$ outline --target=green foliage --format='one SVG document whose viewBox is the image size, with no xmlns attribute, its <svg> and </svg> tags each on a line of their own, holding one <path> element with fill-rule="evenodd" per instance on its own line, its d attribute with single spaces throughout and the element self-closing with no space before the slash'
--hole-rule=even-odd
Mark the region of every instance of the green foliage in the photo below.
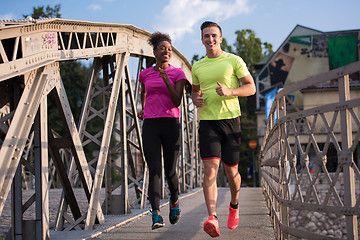
<svg viewBox="0 0 360 240">
<path fill-rule="evenodd" d="M 61 62 L 60 65 L 60 73 L 67 95 L 71 109 L 75 122 L 78 122 L 81 111 L 81 107 L 84 96 L 84 92 L 86 88 L 87 84 L 87 78 L 90 70 L 79 62 Z M 64 137 L 64 127 L 59 115 L 57 107 L 53 97 L 48 97 L 48 119 L 50 128 Z"/>
<path fill-rule="evenodd" d="M 264 43 L 261 42 L 260 38 L 256 37 L 255 32 L 249 29 L 245 29 L 247 30 L 235 31 L 236 37 L 236 41 L 234 45 L 236 49 L 234 53 L 242 57 L 247 64 L 249 70 L 252 75 L 255 75 L 256 73 L 254 66 L 257 62 L 261 61 L 266 54 L 272 51 L 272 45 L 266 42 Z M 264 51 L 262 46 L 264 46 Z"/>
<path fill-rule="evenodd" d="M 59 18 L 61 17 L 60 10 L 61 6 L 60 4 L 56 4 L 53 8 L 48 5 L 46 7 L 44 11 L 44 6 L 33 7 L 33 12 L 30 16 L 35 19 L 44 18 L 51 18 L 51 17 L 55 18 Z M 23 15 L 24 18 L 28 17 L 30 15 Z"/>
<path fill-rule="evenodd" d="M 221 44 L 221 46 L 220 44 L 222 50 L 228 52 L 233 53 L 232 46 L 230 45 L 228 45 L 227 41 L 224 37 L 223 40 Z"/>
<path fill-rule="evenodd" d="M 249 148 L 248 144 L 250 140 L 257 140 L 257 129 L 256 116 L 255 114 L 251 114 L 248 108 L 248 104 L 249 98 L 241 97 L 243 98 L 239 98 L 240 103 L 241 107 L 241 135 L 240 156 L 239 171 L 242 177 L 243 182 L 247 182 L 247 169 L 252 166 L 252 155 L 251 153 L 253 150 Z"/>
<path fill-rule="evenodd" d="M 194 55 L 191 61 L 192 66 L 193 64 L 201 59 L 197 53 L 196 55 Z"/>
<path fill-rule="evenodd" d="M 79 122 L 79 117 L 81 112 L 82 102 L 84 98 L 86 88 L 87 88 L 88 77 L 90 73 L 90 69 L 84 65 L 80 62 L 72 61 L 65 62 L 60 62 L 60 72 L 63 83 L 65 87 L 68 98 L 72 111 L 74 118 L 75 118 L 75 122 Z"/>
<path fill-rule="evenodd" d="M 257 125 L 255 112 L 256 106 L 256 96 L 251 96 L 246 98 L 240 98 L 241 112 L 242 113 L 241 120 L 241 128 L 242 132 L 241 139 L 241 145 L 239 169 L 240 173 L 242 177 L 243 181 L 247 182 L 247 174 L 246 170 L 252 166 L 252 157 L 251 150 L 248 145 L 249 141 L 257 139 Z M 261 61 L 266 55 L 272 53 L 272 44 L 265 42 L 263 43 L 260 38 L 258 38 L 253 30 L 248 29 L 244 30 L 239 30 L 235 32 L 236 36 L 236 40 L 234 44 L 235 50 L 236 51 L 232 52 L 232 48 L 228 46 L 227 50 L 241 57 L 245 62 L 252 76 L 255 76 L 257 73 L 254 66 L 257 62 Z"/>
</svg>

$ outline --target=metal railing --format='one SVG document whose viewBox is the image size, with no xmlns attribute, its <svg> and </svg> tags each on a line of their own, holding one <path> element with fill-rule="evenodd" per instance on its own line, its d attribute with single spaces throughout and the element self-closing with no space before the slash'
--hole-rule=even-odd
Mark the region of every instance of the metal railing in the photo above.
<svg viewBox="0 0 360 240">
<path fill-rule="evenodd" d="M 360 61 L 345 66 L 307 79 L 282 89 L 276 96 L 267 120 L 266 131 L 259 155 L 261 167 L 261 182 L 264 192 L 277 239 L 358 239 L 358 219 L 360 215 L 360 172 L 358 166 L 360 162 L 359 156 L 360 122 L 360 94 L 355 95 L 358 88 L 352 86 L 359 82 Z M 287 104 L 287 95 L 292 94 L 298 94 L 301 90 L 305 99 L 308 88 L 319 85 L 326 84 L 333 86 L 332 91 L 316 91 L 318 101 L 314 98 L 305 100 L 312 102 L 311 106 L 304 105 L 304 109 L 296 111 Z M 321 99 L 327 99 L 334 90 L 336 94 L 330 96 L 331 102 L 321 103 Z"/>
</svg>

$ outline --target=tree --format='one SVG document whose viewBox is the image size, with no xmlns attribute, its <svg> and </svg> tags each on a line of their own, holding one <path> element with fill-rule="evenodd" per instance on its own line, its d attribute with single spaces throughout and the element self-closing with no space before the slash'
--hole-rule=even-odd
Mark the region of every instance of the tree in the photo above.
<svg viewBox="0 0 360 240">
<path fill-rule="evenodd" d="M 192 66 L 193 64 L 201 59 L 198 54 L 194 55 L 193 56 L 193 57 L 191 61 Z"/>
<path fill-rule="evenodd" d="M 253 65 L 262 60 L 268 53 L 272 53 L 272 45 L 266 42 L 264 43 L 261 42 L 260 38 L 256 37 L 255 32 L 249 29 L 238 31 L 234 32 L 236 33 L 235 51 L 234 53 L 242 57 L 247 64 L 250 72 L 254 77 L 257 74 Z"/>
<path fill-rule="evenodd" d="M 221 44 L 221 48 L 222 50 L 227 52 L 234 53 L 232 49 L 232 46 L 230 45 L 228 45 L 226 38 L 223 38 L 223 40 Z"/>
<path fill-rule="evenodd" d="M 46 8 L 44 12 L 44 6 L 33 7 L 33 12 L 31 15 L 31 17 L 35 19 L 44 18 L 50 18 L 52 17 L 59 18 L 61 17 L 60 10 L 61 6 L 60 4 L 56 4 L 53 8 L 48 5 L 47 4 Z M 24 18 L 26 18 L 30 15 L 23 15 Z"/>
<path fill-rule="evenodd" d="M 247 65 L 250 72 L 255 79 L 257 72 L 254 67 L 256 63 L 262 60 L 267 55 L 272 53 L 272 44 L 266 42 L 262 42 L 260 38 L 258 38 L 253 30 L 247 29 L 245 30 L 239 30 L 235 32 L 236 36 L 236 40 L 234 44 L 235 50 L 233 53 L 243 58 Z M 250 140 L 257 140 L 257 125 L 255 112 L 256 108 L 256 99 L 255 95 L 245 98 L 240 98 L 240 103 L 242 111 L 241 124 L 242 134 L 241 155 L 242 163 L 238 165 L 241 167 L 240 172 L 243 178 L 243 180 L 247 176 L 247 172 L 245 172 L 248 168 L 252 167 L 251 157 L 248 153 L 252 151 L 249 147 L 248 144 Z M 231 51 L 231 47 L 227 49 Z"/>
</svg>

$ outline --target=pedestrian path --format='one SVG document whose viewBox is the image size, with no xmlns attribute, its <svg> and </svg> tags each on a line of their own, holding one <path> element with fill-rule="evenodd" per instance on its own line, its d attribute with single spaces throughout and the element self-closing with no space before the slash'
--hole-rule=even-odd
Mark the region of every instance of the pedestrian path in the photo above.
<svg viewBox="0 0 360 240">
<path fill-rule="evenodd" d="M 179 223 L 175 225 L 170 225 L 168 216 L 169 212 L 169 207 L 166 200 L 162 200 L 161 215 L 164 217 L 165 227 L 155 230 L 151 230 L 151 216 L 147 215 L 148 209 L 136 212 L 134 209 L 132 214 L 121 216 L 106 216 L 106 223 L 92 231 L 81 231 L 61 232 L 56 234 L 52 234 L 51 239 L 70 239 L 92 239 L 96 240 L 129 239 L 170 239 L 183 240 L 195 239 L 193 240 L 211 239 L 211 237 L 204 232 L 202 227 L 207 218 L 207 212 L 204 200 L 202 189 L 196 189 L 191 192 L 180 197 L 181 217 Z M 269 217 L 263 194 L 261 188 L 241 188 L 239 201 L 240 211 L 240 224 L 234 231 L 227 228 L 228 209 L 230 198 L 230 193 L 228 188 L 219 188 L 218 193 L 217 214 L 219 219 L 220 231 L 220 239 L 242 239 L 247 240 L 252 239 L 267 240 L 274 239 L 274 232 Z"/>
</svg>

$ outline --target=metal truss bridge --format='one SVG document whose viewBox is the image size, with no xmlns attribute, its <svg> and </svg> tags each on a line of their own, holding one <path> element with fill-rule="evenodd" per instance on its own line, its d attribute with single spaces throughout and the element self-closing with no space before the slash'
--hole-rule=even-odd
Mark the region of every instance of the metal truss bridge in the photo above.
<svg viewBox="0 0 360 240">
<path fill-rule="evenodd" d="M 135 195 L 138 208 L 145 208 L 147 197 L 147 169 L 142 150 L 140 127 L 141 121 L 136 117 L 140 104 L 138 76 L 142 68 L 151 66 L 154 62 L 153 52 L 147 41 L 151 33 L 130 25 L 100 23 L 57 19 L 41 19 L 43 20 L 0 21 L 0 104 L 1 109 L 0 128 L 1 135 L 0 164 L 0 215 L 3 211 L 6 199 L 11 196 L 12 206 L 12 222 L 9 234 L 16 239 L 49 239 L 49 188 L 57 182 L 62 189 L 54 229 L 58 231 L 67 230 L 92 230 L 95 224 L 104 222 L 104 214 L 125 214 L 131 211 L 129 195 Z M 184 91 L 184 95 L 181 107 L 182 144 L 178 170 L 182 192 L 200 186 L 202 169 L 199 161 L 196 141 L 197 117 L 188 92 Z M 60 73 L 59 62 L 88 59 L 92 64 L 78 122 L 74 120 L 67 93 L 73 86 L 64 86 Z M 64 133 L 55 132 L 48 122 L 48 103 L 50 98 L 55 102 Z M 175 47 L 170 63 L 176 67 L 181 67 L 191 83 L 191 65 Z M 87 199 L 85 211 L 82 211 L 74 192 L 75 187 L 82 189 Z M 28 199 L 23 199 L 22 190 L 31 186 L 35 187 L 35 193 Z M 101 123 L 101 131 L 91 132 L 87 127 L 95 120 Z M 35 216 L 32 220 L 24 219 L 24 214 L 31 206 L 35 206 Z M 97 154 L 87 156 L 85 150 L 90 144 Z M 100 201 L 101 188 L 105 188 L 105 200 Z M 30 226 L 30 232 L 22 229 L 27 229 L 24 225 Z M 165 196 L 165 181 L 162 182 Z M 101 98 L 100 105 L 96 98 Z M 131 75 L 133 68 L 136 72 Z"/>
</svg>

